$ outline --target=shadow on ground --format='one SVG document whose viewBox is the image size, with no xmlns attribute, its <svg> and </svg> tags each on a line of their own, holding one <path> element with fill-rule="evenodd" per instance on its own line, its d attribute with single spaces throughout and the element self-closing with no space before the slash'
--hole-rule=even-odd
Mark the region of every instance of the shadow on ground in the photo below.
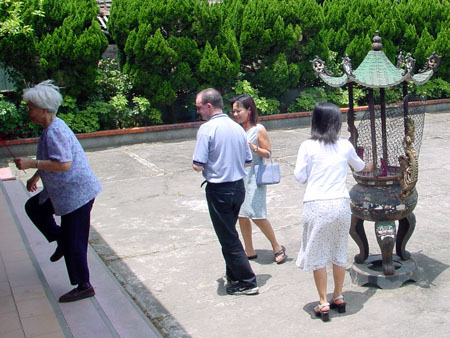
<svg viewBox="0 0 450 338">
<path fill-rule="evenodd" d="M 411 284 L 414 284 L 422 288 L 429 288 L 435 286 L 434 280 L 450 266 L 418 252 L 412 254 L 412 258 L 416 261 L 418 268 L 417 274 L 418 276 L 418 281 L 414 283 L 413 281 L 406 281 L 400 288 L 406 287 Z M 344 291 L 343 295 L 347 303 L 346 312 L 341 314 L 336 311 L 330 310 L 331 318 L 336 317 L 342 317 L 356 314 L 362 310 L 365 304 L 371 297 L 375 295 L 377 291 L 382 292 L 379 287 L 368 285 L 370 286 L 362 286 L 366 288 L 365 292 Z M 315 315 L 314 308 L 318 303 L 317 301 L 311 302 L 304 305 L 303 310 L 313 319 L 321 320 L 321 318 Z M 328 299 L 331 299 L 332 295 L 328 295 Z"/>
<path fill-rule="evenodd" d="M 159 331 L 163 337 L 173 336 L 176 331 L 176 337 L 185 338 L 189 338 L 191 337 L 184 328 L 166 308 L 161 303 L 143 283 L 139 281 L 138 277 L 133 272 L 121 259 L 114 260 L 114 263 L 120 267 L 121 275 L 117 274 L 109 267 L 109 263 L 103 256 L 98 255 L 114 276 L 133 300 Z M 109 254 L 106 255 L 116 257 L 118 256 L 114 250 L 109 246 L 100 234 L 96 231 L 94 227 L 91 227 L 91 237 L 90 244 L 95 250 L 95 245 L 101 245 L 103 250 Z M 147 311 L 143 300 L 138 297 L 139 294 L 145 294 L 145 302 L 151 304 L 151 306 L 158 309 L 158 311 L 161 315 L 154 319 L 148 311 Z M 123 280 L 123 276 L 133 276 L 136 281 L 132 287 Z"/>
<path fill-rule="evenodd" d="M 217 294 L 220 296 L 228 296 L 227 292 L 226 291 L 226 281 L 225 276 L 221 278 L 216 279 L 218 284 L 217 287 Z M 263 287 L 272 276 L 273 275 L 267 274 L 259 274 L 256 276 L 257 280 L 258 287 Z"/>
<path fill-rule="evenodd" d="M 427 256 L 419 252 L 411 255 L 416 262 L 418 267 L 418 273 L 419 279 L 416 284 L 420 287 L 425 288 L 429 288 L 432 286 L 436 286 L 433 281 L 450 266 Z"/>
<path fill-rule="evenodd" d="M 339 313 L 336 311 L 330 309 L 331 317 L 342 317 L 356 314 L 363 309 L 366 302 L 377 292 L 378 288 L 374 287 L 368 287 L 364 292 L 344 291 L 343 295 L 347 304 L 345 313 Z M 321 318 L 316 316 L 314 312 L 314 307 L 319 303 L 316 301 L 305 304 L 303 310 L 311 316 L 311 319 L 317 319 L 321 320 Z M 332 294 L 328 295 L 328 299 L 332 299 Z"/>
</svg>

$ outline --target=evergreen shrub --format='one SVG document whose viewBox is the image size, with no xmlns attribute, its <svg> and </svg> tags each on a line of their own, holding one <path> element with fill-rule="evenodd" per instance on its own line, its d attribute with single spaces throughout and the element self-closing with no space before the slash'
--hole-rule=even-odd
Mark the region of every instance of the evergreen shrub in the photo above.
<svg viewBox="0 0 450 338">
<path fill-rule="evenodd" d="M 76 97 L 80 100 L 86 99 L 95 88 L 95 79 L 97 72 L 97 63 L 107 44 L 107 40 L 97 21 L 98 6 L 95 0 L 22 0 L 24 10 L 22 18 L 24 24 L 28 26 L 30 30 L 18 34 L 6 36 L 0 39 L 0 62 L 15 69 L 15 77 L 18 88 L 22 88 L 27 84 L 35 84 L 47 79 L 53 79 L 62 89 L 63 93 Z M 36 11 L 40 11 L 40 15 L 36 15 Z"/>
<path fill-rule="evenodd" d="M 348 106 L 348 89 L 327 87 L 314 73 L 309 62 L 317 55 L 327 62 L 327 66 L 337 77 L 343 74 L 341 59 L 347 54 L 351 57 L 354 68 L 358 67 L 370 49 L 375 31 L 380 31 L 384 51 L 391 62 L 395 64 L 397 55 L 411 53 L 416 60 L 415 73 L 421 68 L 433 51 L 443 56 L 438 72 L 423 86 L 408 84 L 410 95 L 426 95 L 428 99 L 450 97 L 450 1 L 428 0 L 323 0 L 225 0 L 213 4 L 196 0 L 117 0 L 113 2 L 108 28 L 118 47 L 120 64 L 112 60 L 98 60 L 107 42 L 96 20 L 98 9 L 95 0 L 16 0 L 24 6 L 13 15 L 14 25 L 3 25 L 0 30 L 0 63 L 14 67 L 19 90 L 15 96 L 0 98 L 0 133 L 22 137 L 37 135 L 38 128 L 30 124 L 19 93 L 26 83 L 33 84 L 52 77 L 62 89 L 65 98 L 58 114 L 77 132 L 82 132 L 195 120 L 195 94 L 203 88 L 215 87 L 227 98 L 243 93 L 254 96 L 261 115 L 307 110 L 311 110 L 316 101 L 331 101 L 342 107 Z M 402 95 L 401 85 L 386 90 L 386 103 L 398 102 Z M 367 105 L 366 88 L 354 86 L 355 104 Z M 11 16 L 11 7 L 0 7 L 0 23 L 5 23 Z M 290 106 L 284 100 L 286 92 L 301 94 Z M 379 90 L 375 90 L 375 98 L 379 98 Z"/>
<path fill-rule="evenodd" d="M 34 137 L 38 135 L 41 128 L 31 123 L 27 113 L 28 107 L 22 102 L 16 98 L 8 98 L 4 95 L 0 93 L 0 137 L 5 140 L 10 139 L 14 139 L 18 137 Z"/>
</svg>

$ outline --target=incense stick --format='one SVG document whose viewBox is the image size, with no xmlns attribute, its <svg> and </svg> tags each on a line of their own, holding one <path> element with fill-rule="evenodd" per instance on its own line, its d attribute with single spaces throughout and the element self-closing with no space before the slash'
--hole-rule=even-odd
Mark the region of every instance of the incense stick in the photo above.
<svg viewBox="0 0 450 338">
<path fill-rule="evenodd" d="M 6 143 L 2 138 L 0 135 L 0 144 L 6 148 L 9 153 L 13 158 L 15 161 L 16 159 L 16 157 L 15 156 Z M 23 169 L 24 173 L 26 173 L 25 169 L 24 171 Z"/>
<path fill-rule="evenodd" d="M 2 138 L 0 136 L 0 142 L 2 145 L 3 146 L 7 149 L 9 153 L 13 158 L 15 160 L 16 158 L 8 146 Z"/>
</svg>

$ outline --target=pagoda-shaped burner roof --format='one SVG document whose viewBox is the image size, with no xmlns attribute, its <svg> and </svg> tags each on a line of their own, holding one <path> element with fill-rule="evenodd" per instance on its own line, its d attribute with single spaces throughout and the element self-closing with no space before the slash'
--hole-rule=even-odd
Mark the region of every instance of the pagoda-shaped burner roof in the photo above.
<svg viewBox="0 0 450 338">
<path fill-rule="evenodd" d="M 339 77 L 335 77 L 327 69 L 324 61 L 317 57 L 311 62 L 314 70 L 322 80 L 330 86 L 335 87 L 341 87 L 348 83 L 353 82 L 369 88 L 386 88 L 394 86 L 406 81 L 412 81 L 417 84 L 421 85 L 428 81 L 433 75 L 439 65 L 441 57 L 434 54 L 430 56 L 424 69 L 415 74 L 413 72 L 415 61 L 410 55 L 406 60 L 406 70 L 401 68 L 404 60 L 401 54 L 396 66 L 392 64 L 385 54 L 382 49 L 381 38 L 377 31 L 373 41 L 372 48 L 357 69 L 353 71 L 350 58 L 348 56 L 344 57 L 342 62 L 345 74 Z"/>
<path fill-rule="evenodd" d="M 368 54 L 358 68 L 349 77 L 352 81 L 369 88 L 385 88 L 397 85 L 406 80 L 408 76 L 403 76 L 403 70 L 396 67 L 390 62 L 383 51 L 375 51 L 373 50 L 368 52 Z"/>
</svg>

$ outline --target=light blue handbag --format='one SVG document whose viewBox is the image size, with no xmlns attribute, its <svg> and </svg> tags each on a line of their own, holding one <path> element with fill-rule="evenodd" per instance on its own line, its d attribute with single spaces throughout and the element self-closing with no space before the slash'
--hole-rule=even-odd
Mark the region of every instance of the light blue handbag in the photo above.
<svg viewBox="0 0 450 338">
<path fill-rule="evenodd" d="M 256 181 L 257 185 L 263 185 L 276 184 L 280 182 L 280 171 L 279 164 L 275 163 L 276 164 L 273 163 L 271 154 L 269 154 L 270 164 L 267 164 L 255 165 L 255 169 Z"/>
</svg>

